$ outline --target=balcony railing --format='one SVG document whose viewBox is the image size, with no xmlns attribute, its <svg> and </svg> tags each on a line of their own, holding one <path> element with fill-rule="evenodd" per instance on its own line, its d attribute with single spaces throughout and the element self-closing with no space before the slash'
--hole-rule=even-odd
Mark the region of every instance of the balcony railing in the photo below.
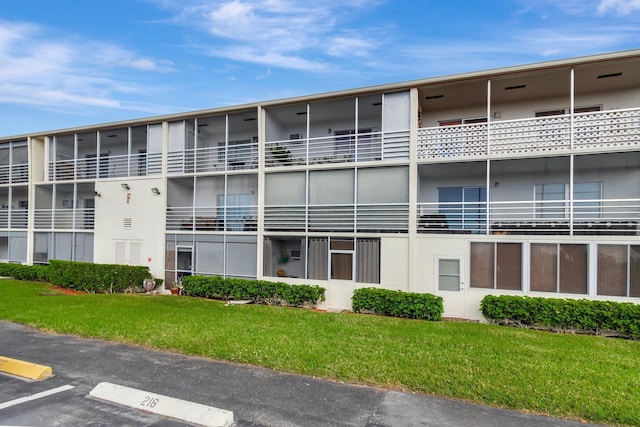
<svg viewBox="0 0 640 427">
<path fill-rule="evenodd" d="M 13 165 L 6 165 L 0 166 L 0 184 L 19 183 L 28 183 L 28 164 L 15 164 Z"/>
<path fill-rule="evenodd" d="M 247 142 L 235 142 L 217 147 L 207 147 L 170 152 L 168 155 L 168 174 L 174 174 L 208 172 L 230 170 L 257 169 L 258 165 L 258 146 L 257 142 L 245 141 Z"/>
<path fill-rule="evenodd" d="M 127 155 L 113 155 L 108 157 L 94 158 L 84 158 L 65 160 L 60 160 L 49 163 L 49 174 L 50 180 L 57 181 L 80 179 L 111 178 L 122 177 L 156 175 L 160 174 L 162 169 L 162 153 L 156 153 L 150 154 L 142 153 Z"/>
<path fill-rule="evenodd" d="M 200 231 L 257 231 L 257 206 L 253 205 L 243 205 L 245 206 L 209 207 L 173 207 L 167 208 L 167 213 L 166 226 L 167 230 Z"/>
<path fill-rule="evenodd" d="M 424 128 L 418 129 L 418 160 L 471 159 L 492 156 L 507 156 L 514 157 L 557 152 L 566 152 L 593 149 L 614 149 L 640 146 L 640 108 L 598 112 L 578 113 L 573 116 L 573 146 L 571 130 L 572 115 L 564 115 L 461 125 Z"/>
<path fill-rule="evenodd" d="M 418 203 L 417 221 L 419 233 L 477 234 L 498 234 L 561 235 L 640 235 L 640 199 L 590 199 L 588 200 L 574 200 L 572 214 L 570 208 L 571 204 L 569 200 L 531 201 L 470 202 Z"/>
<path fill-rule="evenodd" d="M 28 213 L 26 209 L 18 208 L 11 209 L 5 208 L 0 208 L 0 229 L 5 229 L 9 228 L 18 229 L 26 229 L 27 227 Z"/>
<path fill-rule="evenodd" d="M 350 135 L 334 135 L 326 137 L 307 138 L 270 141 L 265 144 L 265 163 L 267 167 L 273 167 L 295 165 L 311 165 L 316 164 L 379 161 L 395 159 L 409 159 L 409 130 L 394 132 L 379 132 L 361 133 Z"/>
<path fill-rule="evenodd" d="M 95 217 L 95 210 L 92 208 L 78 208 L 74 209 L 65 208 L 61 209 L 34 209 L 34 227 L 37 229 L 78 229 L 85 230 L 94 229 Z"/>
<path fill-rule="evenodd" d="M 398 203 L 400 204 L 368 204 L 312 205 L 306 206 L 302 205 L 288 206 L 266 206 L 264 212 L 264 226 L 266 231 L 305 232 L 385 232 L 407 233 L 408 229 L 408 204 Z"/>
</svg>

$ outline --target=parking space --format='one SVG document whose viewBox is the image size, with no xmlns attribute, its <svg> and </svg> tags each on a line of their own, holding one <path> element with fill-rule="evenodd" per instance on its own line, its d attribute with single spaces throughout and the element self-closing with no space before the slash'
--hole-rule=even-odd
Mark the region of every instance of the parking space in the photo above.
<svg viewBox="0 0 640 427">
<path fill-rule="evenodd" d="M 43 381 L 29 381 L 4 374 L 0 374 L 0 425 L 49 426 L 88 425 L 167 426 L 183 426 L 187 424 L 158 415 L 128 408 L 88 397 L 94 385 L 61 375 L 56 375 Z"/>
</svg>

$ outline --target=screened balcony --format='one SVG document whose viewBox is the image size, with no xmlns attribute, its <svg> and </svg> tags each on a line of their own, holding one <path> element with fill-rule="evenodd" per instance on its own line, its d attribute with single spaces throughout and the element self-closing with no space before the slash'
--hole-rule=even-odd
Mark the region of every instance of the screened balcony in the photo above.
<svg viewBox="0 0 640 427">
<path fill-rule="evenodd" d="M 408 233 L 409 208 L 408 199 L 408 168 L 403 166 L 396 167 L 309 171 L 308 175 L 304 172 L 271 173 L 266 175 L 264 226 L 266 231 L 317 232 L 371 232 Z"/>
<path fill-rule="evenodd" d="M 63 135 L 54 137 L 50 145 L 50 161 L 48 167 L 49 181 L 57 181 L 155 175 L 160 174 L 162 170 L 162 128 L 161 124 L 139 126 L 104 130 L 79 134 Z"/>
<path fill-rule="evenodd" d="M 93 183 L 84 183 L 82 184 L 64 184 L 44 185 L 36 187 L 36 205 L 34 211 L 34 228 L 42 229 L 87 230 L 93 230 L 95 222 L 95 206 L 94 193 L 95 187 Z"/>
<path fill-rule="evenodd" d="M 392 94 L 381 94 L 270 108 L 266 110 L 266 121 L 265 166 L 271 167 L 336 163 L 365 162 L 409 159 L 409 96 L 407 92 Z"/>
<path fill-rule="evenodd" d="M 247 112 L 185 120 L 169 123 L 169 139 L 168 174 L 179 174 L 254 169 L 258 168 L 258 130 L 255 110 Z"/>
<path fill-rule="evenodd" d="M 571 175 L 571 159 L 567 157 L 497 160 L 492 161 L 487 168 L 487 162 L 451 163 L 419 166 L 419 187 L 417 216 L 418 232 L 422 233 L 566 235 L 638 235 L 640 223 L 640 189 L 628 184 L 640 180 L 640 151 L 621 153 L 599 154 L 575 156 Z M 459 176 L 455 171 L 465 167 L 465 175 Z"/>
<path fill-rule="evenodd" d="M 28 212 L 27 199 L 28 201 L 27 186 L 18 186 L 16 187 L 8 187 L 0 188 L 0 229 L 27 229 Z"/>
<path fill-rule="evenodd" d="M 0 184 L 21 183 L 28 183 L 28 156 L 27 141 L 17 141 L 15 142 L 9 142 L 0 144 Z"/>
<path fill-rule="evenodd" d="M 167 230 L 225 232 L 256 232 L 258 213 L 257 206 L 257 175 L 233 175 L 226 176 L 176 178 L 168 181 Z"/>
</svg>

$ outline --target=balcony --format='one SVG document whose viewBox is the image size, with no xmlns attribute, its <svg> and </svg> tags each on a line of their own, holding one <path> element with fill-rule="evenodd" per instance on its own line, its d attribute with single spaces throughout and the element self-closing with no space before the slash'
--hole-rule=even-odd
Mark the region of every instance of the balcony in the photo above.
<svg viewBox="0 0 640 427">
<path fill-rule="evenodd" d="M 536 201 L 530 200 L 524 201 L 453 203 L 418 203 L 418 233 L 447 234 L 505 234 L 528 235 L 608 235 L 631 236 L 640 235 L 640 199 L 582 199 L 573 201 L 573 214 L 570 213 L 570 200 Z"/>
<path fill-rule="evenodd" d="M 522 157 L 593 150 L 613 150 L 640 146 L 640 108 L 598 112 L 578 113 L 573 115 L 573 145 L 572 141 L 572 122 L 571 115 L 563 115 L 504 121 L 424 128 L 418 130 L 417 152 L 419 161 L 479 159 L 491 157 Z"/>
<path fill-rule="evenodd" d="M 373 132 L 324 137 L 293 139 L 267 142 L 265 146 L 265 166 L 270 167 L 335 163 L 382 161 L 396 159 L 409 159 L 409 130 L 393 132 Z"/>
<path fill-rule="evenodd" d="M 386 204 L 361 204 L 355 205 L 351 204 L 331 205 L 325 204 L 321 205 L 269 206 L 265 206 L 265 231 L 298 232 L 349 232 L 404 233 L 408 232 L 408 216 L 409 208 L 407 203 Z"/>
<path fill-rule="evenodd" d="M 249 140 L 244 141 L 233 141 L 226 145 L 222 144 L 218 147 L 207 147 L 170 152 L 168 155 L 168 174 L 175 174 L 211 172 L 231 170 L 258 169 L 258 144 Z"/>
<path fill-rule="evenodd" d="M 167 230 L 194 231 L 235 231 L 244 232 L 257 230 L 257 206 L 253 205 L 243 205 L 245 206 L 211 207 L 173 207 L 167 208 L 167 213 L 166 226 Z"/>
<path fill-rule="evenodd" d="M 53 162 L 49 162 L 49 179 L 52 181 L 62 181 L 80 179 L 113 178 L 122 177 L 156 175 L 161 174 L 162 162 L 162 154 L 158 153 L 153 154 L 141 153 L 128 155 L 112 155 L 108 157 L 101 157 L 99 160 L 94 157 L 63 160 L 58 160 Z"/>
<path fill-rule="evenodd" d="M 94 230 L 95 214 L 95 209 L 91 208 L 78 208 L 74 209 L 65 208 L 61 209 L 34 209 L 34 228 L 39 229 L 65 229 L 90 230 Z"/>
</svg>

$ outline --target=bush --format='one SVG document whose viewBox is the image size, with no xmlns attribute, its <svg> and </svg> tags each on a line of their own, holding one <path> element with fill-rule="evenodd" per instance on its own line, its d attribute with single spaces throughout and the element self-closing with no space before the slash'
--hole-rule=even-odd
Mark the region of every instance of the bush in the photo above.
<svg viewBox="0 0 640 427">
<path fill-rule="evenodd" d="M 0 263 L 0 276 L 11 277 L 18 280 L 48 282 L 49 267 L 40 265 L 33 266 L 9 263 Z"/>
<path fill-rule="evenodd" d="M 355 291 L 352 300 L 352 308 L 354 312 L 369 312 L 380 315 L 404 318 L 419 319 L 435 321 L 441 320 L 443 311 L 444 311 L 442 298 L 431 294 L 423 293 L 413 293 L 376 288 L 360 288 Z"/>
<path fill-rule="evenodd" d="M 291 285 L 281 282 L 232 278 L 223 278 L 219 276 L 187 276 L 182 278 L 182 292 L 186 295 L 225 300 L 249 300 L 258 304 L 298 306 L 309 306 L 314 307 L 321 301 L 325 299 L 325 288 L 313 285 Z"/>
<path fill-rule="evenodd" d="M 112 264 L 98 264 L 82 262 L 76 262 L 56 260 L 49 260 L 49 281 L 53 284 L 66 288 L 88 292 L 103 293 L 109 293 L 122 292 L 133 289 L 138 289 L 141 287 L 143 280 L 151 277 L 148 267 L 142 266 L 132 266 Z"/>
<path fill-rule="evenodd" d="M 544 328 L 562 332 L 573 331 L 603 335 L 617 335 L 629 338 L 640 339 L 640 305 L 620 302 L 579 299 L 566 299 L 512 296 L 500 296 L 486 295 L 481 302 L 480 309 L 485 318 L 495 323 L 516 325 L 528 327 Z"/>
</svg>

